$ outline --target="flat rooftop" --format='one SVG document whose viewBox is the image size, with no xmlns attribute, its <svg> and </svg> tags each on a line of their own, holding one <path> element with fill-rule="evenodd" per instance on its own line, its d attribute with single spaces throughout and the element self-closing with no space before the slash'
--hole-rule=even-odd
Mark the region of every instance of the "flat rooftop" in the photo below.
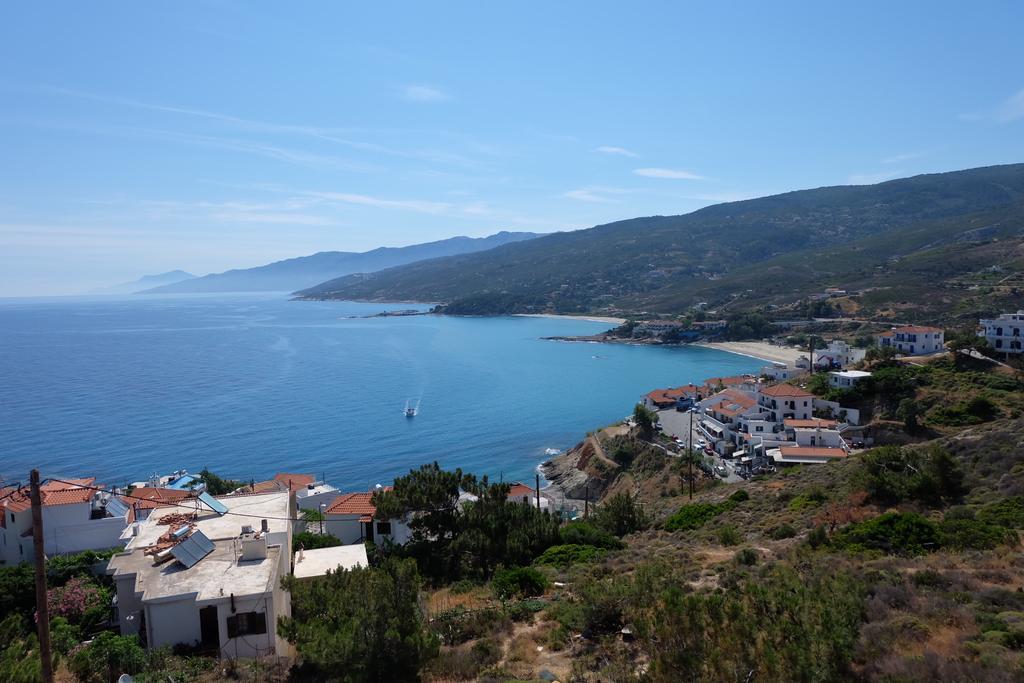
<svg viewBox="0 0 1024 683">
<path fill-rule="evenodd" d="M 301 561 L 296 553 L 294 557 L 294 577 L 299 578 L 308 578 L 325 575 L 328 570 L 349 569 L 368 566 L 368 559 L 365 544 L 356 544 L 339 546 L 303 551 Z"/>
<path fill-rule="evenodd" d="M 223 540 L 214 543 L 214 550 L 192 567 L 187 569 L 174 558 L 155 567 L 154 557 L 139 550 L 114 555 L 108 563 L 108 573 L 115 577 L 135 574 L 135 591 L 142 594 L 142 601 L 179 600 L 194 594 L 196 602 L 222 598 L 233 594 L 239 597 L 264 594 L 276 585 L 281 548 L 277 546 L 269 547 L 266 559 L 243 561 L 237 561 L 235 543 Z"/>
<path fill-rule="evenodd" d="M 193 522 L 210 540 L 233 539 L 240 535 L 242 525 L 251 525 L 256 531 L 261 530 L 261 519 L 267 519 L 270 533 L 287 532 L 290 523 L 288 519 L 295 516 L 289 505 L 289 492 L 272 492 L 268 493 L 215 497 L 228 509 L 225 515 L 217 514 L 196 500 L 189 499 L 177 505 L 154 509 L 146 520 L 140 523 L 138 536 L 133 536 L 125 548 L 129 550 L 139 549 L 155 544 L 159 537 L 168 531 L 169 526 L 158 522 L 168 515 L 198 513 Z"/>
</svg>

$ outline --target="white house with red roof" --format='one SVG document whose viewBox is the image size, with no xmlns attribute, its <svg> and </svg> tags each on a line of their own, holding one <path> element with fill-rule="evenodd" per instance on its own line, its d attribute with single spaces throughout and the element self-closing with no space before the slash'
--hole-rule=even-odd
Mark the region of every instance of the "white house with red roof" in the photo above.
<svg viewBox="0 0 1024 683">
<path fill-rule="evenodd" d="M 509 494 L 508 492 L 507 501 L 533 506 L 537 506 L 538 496 L 538 490 L 535 488 L 520 482 L 515 482 L 510 485 Z M 550 503 L 544 495 L 539 495 L 540 509 L 547 509 Z"/>
<path fill-rule="evenodd" d="M 692 404 L 700 400 L 703 393 L 703 388 L 693 384 L 687 384 L 676 388 L 656 389 L 649 392 L 642 397 L 642 405 L 650 410 L 675 409 L 681 405 Z"/>
<path fill-rule="evenodd" d="M 782 423 L 786 418 L 807 419 L 813 418 L 814 402 L 814 395 L 810 392 L 790 384 L 782 383 L 771 386 L 760 388 L 757 395 L 757 402 L 769 416 L 769 421 Z"/>
<path fill-rule="evenodd" d="M 42 485 L 40 491 L 44 537 L 44 550 L 47 555 L 68 554 L 91 550 L 101 550 L 123 546 L 122 533 L 130 523 L 130 508 L 116 495 L 95 483 L 95 477 L 46 482 Z M 8 487 L 0 492 L 0 564 L 10 565 L 31 561 L 34 556 L 30 491 L 25 487 Z"/>
<path fill-rule="evenodd" d="M 407 543 L 411 538 L 412 533 L 406 519 L 378 519 L 376 508 L 372 501 L 373 491 L 340 493 L 326 509 L 324 526 L 325 532 L 338 538 L 345 544 L 359 543 L 371 541 L 379 545 L 388 542 L 401 545 Z"/>
<path fill-rule="evenodd" d="M 902 326 L 893 328 L 878 335 L 878 345 L 882 348 L 894 348 L 899 354 L 908 355 L 926 355 L 945 352 L 943 328 L 924 326 Z"/>
</svg>

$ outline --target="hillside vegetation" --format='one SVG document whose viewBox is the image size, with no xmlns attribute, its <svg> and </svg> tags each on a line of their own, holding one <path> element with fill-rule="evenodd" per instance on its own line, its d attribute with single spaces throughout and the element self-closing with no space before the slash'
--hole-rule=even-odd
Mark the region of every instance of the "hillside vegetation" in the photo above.
<svg viewBox="0 0 1024 683">
<path fill-rule="evenodd" d="M 460 314 L 625 311 L 681 312 L 701 301 L 713 307 L 736 310 L 788 305 L 828 286 L 865 292 L 852 307 L 860 312 L 902 318 L 966 315 L 997 308 L 1015 297 L 1024 265 L 1024 165 L 1018 164 L 920 176 L 868 186 L 828 187 L 712 206 L 686 215 L 637 218 L 567 233 L 557 233 L 481 253 L 434 260 L 368 274 L 348 276 L 298 293 L 311 298 L 442 301 L 446 312 Z M 939 293 L 923 301 L 920 292 Z"/>
</svg>

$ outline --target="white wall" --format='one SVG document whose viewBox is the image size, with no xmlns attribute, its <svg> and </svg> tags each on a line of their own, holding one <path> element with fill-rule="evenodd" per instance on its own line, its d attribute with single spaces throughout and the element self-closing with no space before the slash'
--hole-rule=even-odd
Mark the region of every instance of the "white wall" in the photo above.
<svg viewBox="0 0 1024 683">
<path fill-rule="evenodd" d="M 327 514 L 324 524 L 325 532 L 339 538 L 344 545 L 360 542 L 363 536 L 362 525 L 359 521 L 359 515 L 335 515 Z"/>
<path fill-rule="evenodd" d="M 150 647 L 172 646 L 179 643 L 194 644 L 201 640 L 201 632 L 199 614 L 194 598 L 190 596 L 179 600 L 150 603 L 146 609 L 146 618 Z"/>
</svg>

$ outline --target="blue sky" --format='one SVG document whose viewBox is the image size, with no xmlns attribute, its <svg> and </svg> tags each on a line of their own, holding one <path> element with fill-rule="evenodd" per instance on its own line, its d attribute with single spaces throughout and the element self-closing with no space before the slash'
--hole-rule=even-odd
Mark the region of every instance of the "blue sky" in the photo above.
<svg viewBox="0 0 1024 683">
<path fill-rule="evenodd" d="M 246 3 L 226 1 L 201 3 L 6 3 L 0 18 L 0 296 L 73 293 L 179 267 L 201 274 L 326 250 L 360 250 L 505 230 L 572 230 L 639 215 L 684 213 L 712 203 L 824 185 L 873 182 L 920 173 L 1024 161 L 1024 3 L 887 2 L 831 3 L 469 3 Z"/>
</svg>

